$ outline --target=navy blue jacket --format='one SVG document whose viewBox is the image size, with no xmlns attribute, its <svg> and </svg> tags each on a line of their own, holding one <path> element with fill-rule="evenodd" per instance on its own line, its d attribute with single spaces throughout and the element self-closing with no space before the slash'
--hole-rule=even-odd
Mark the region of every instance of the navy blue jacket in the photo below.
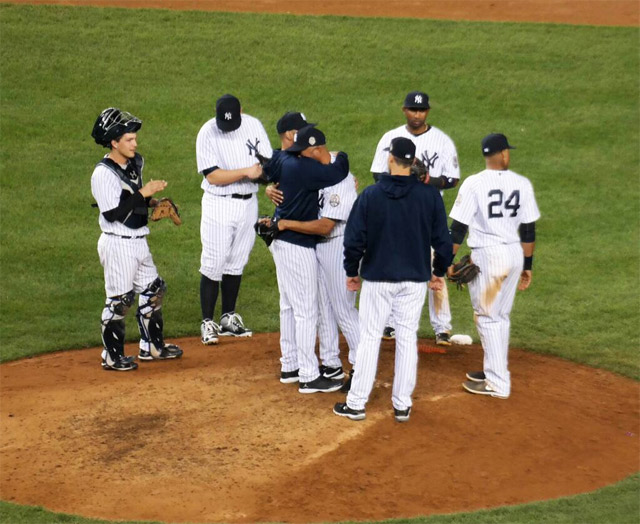
<svg viewBox="0 0 640 524">
<path fill-rule="evenodd" d="M 349 163 L 347 154 L 342 152 L 338 154 L 334 163 L 325 165 L 315 160 L 282 151 L 274 151 L 274 155 L 265 168 L 266 174 L 269 180 L 275 183 L 280 183 L 278 189 L 283 192 L 283 203 L 275 208 L 275 216 L 280 219 L 287 219 L 301 221 L 309 221 L 318 219 L 318 190 L 336 184 L 345 178 L 349 172 Z M 287 230 L 279 233 L 276 239 L 307 247 L 315 247 L 317 236 Z"/>
<path fill-rule="evenodd" d="M 360 275 L 364 280 L 397 282 L 406 281 L 425 282 L 431 279 L 431 246 L 435 252 L 433 274 L 443 277 L 453 258 L 452 241 L 447 226 L 447 218 L 442 197 L 434 186 L 424 184 L 412 176 L 395 176 L 383 174 L 377 183 L 366 188 L 355 202 L 347 222 L 344 240 L 344 266 L 347 276 L 357 276 L 361 260 Z"/>
</svg>

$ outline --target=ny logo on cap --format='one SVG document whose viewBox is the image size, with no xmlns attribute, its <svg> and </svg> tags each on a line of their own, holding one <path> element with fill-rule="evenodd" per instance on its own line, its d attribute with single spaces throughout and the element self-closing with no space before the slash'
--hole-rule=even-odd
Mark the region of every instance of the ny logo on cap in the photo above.
<svg viewBox="0 0 640 524">
<path fill-rule="evenodd" d="M 225 120 L 232 120 L 232 113 L 230 112 L 226 112 L 224 116 Z"/>
<path fill-rule="evenodd" d="M 414 102 L 420 104 L 422 104 L 422 96 L 420 95 L 416 95 L 414 99 Z"/>
</svg>

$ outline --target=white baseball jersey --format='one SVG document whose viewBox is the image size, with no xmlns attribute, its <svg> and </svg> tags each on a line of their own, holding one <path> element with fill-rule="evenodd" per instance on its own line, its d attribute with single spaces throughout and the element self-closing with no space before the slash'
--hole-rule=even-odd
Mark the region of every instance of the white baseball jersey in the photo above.
<svg viewBox="0 0 640 524">
<path fill-rule="evenodd" d="M 337 368 L 342 365 L 340 359 L 338 325 L 349 345 L 349 362 L 354 365 L 359 336 L 358 311 L 355 306 L 356 293 L 347 290 L 345 285 L 346 273 L 343 267 L 343 240 L 346 221 L 357 196 L 354 176 L 350 173 L 344 180 L 319 192 L 320 218 L 324 217 L 337 221 L 328 238 L 316 244 L 316 254 L 319 266 L 319 316 L 318 331 L 320 358 L 324 365 Z"/>
<path fill-rule="evenodd" d="M 438 128 L 430 126 L 428 130 L 417 136 L 408 131 L 406 124 L 385 133 L 378 143 L 370 171 L 374 173 L 388 172 L 388 158 L 391 141 L 397 137 L 407 138 L 413 141 L 416 146 L 416 157 L 422 159 L 429 170 L 430 176 L 460 179 L 460 171 L 457 153 L 455 145 L 451 138 Z M 428 290 L 430 321 L 435 334 L 451 332 L 451 315 L 447 289 L 440 291 Z M 392 315 L 388 321 L 387 325 L 394 326 L 395 322 Z"/>
<path fill-rule="evenodd" d="M 451 218 L 469 226 L 469 236 L 467 242 L 470 248 L 488 247 L 494 245 L 516 243 L 520 242 L 518 230 L 520 224 L 534 222 L 540 218 L 540 213 L 535 199 L 532 185 L 528 179 L 510 170 L 500 171 L 487 169 L 466 179 L 461 186 L 450 214 Z"/>
<path fill-rule="evenodd" d="M 109 222 L 102 213 L 118 207 L 123 189 L 120 179 L 117 174 L 102 164 L 98 164 L 95 168 L 91 178 L 91 186 L 92 194 L 98 205 L 100 211 L 99 216 L 99 225 L 102 232 L 125 236 L 141 236 L 149 234 L 149 228 L 145 226 L 134 230 L 126 226 L 120 221 Z"/>
<path fill-rule="evenodd" d="M 256 163 L 255 150 L 269 159 L 273 154 L 267 134 L 260 120 L 243 113 L 240 127 L 234 131 L 224 132 L 217 128 L 216 118 L 212 118 L 203 125 L 198 134 L 196 142 L 197 169 L 199 173 L 216 166 L 221 169 L 230 170 L 245 168 L 249 167 Z M 201 186 L 204 191 L 215 195 L 244 194 L 256 193 L 258 189 L 258 184 L 247 179 L 224 185 L 212 185 L 204 177 Z"/>
<path fill-rule="evenodd" d="M 253 227 L 258 215 L 258 205 L 255 197 L 244 199 L 235 197 L 255 194 L 258 190 L 258 183 L 245 179 L 224 185 L 210 184 L 204 176 L 201 185 L 203 190 L 201 226 L 200 230 L 202 247 L 200 273 L 214 281 L 220 281 L 223 275 L 241 275 L 248 259 L 255 240 L 255 234 Z M 272 151 L 268 137 L 260 121 L 249 115 L 243 113 L 240 128 L 230 132 L 223 132 L 217 128 L 216 118 L 209 119 L 201 128 L 196 141 L 197 168 L 200 173 L 213 167 L 230 170 L 250 167 L 257 162 L 255 154 L 256 150 L 265 157 L 272 157 Z"/>
<path fill-rule="evenodd" d="M 469 226 L 468 244 L 472 249 L 472 259 L 482 272 L 468 286 L 478 329 L 484 352 L 484 372 L 488 383 L 501 396 L 505 398 L 511 394 L 510 374 L 508 368 L 508 350 L 510 331 L 510 314 L 523 264 L 523 256 L 518 229 L 521 223 L 530 223 L 539 219 L 540 215 L 531 183 L 528 179 L 509 170 L 500 171 L 487 169 L 466 179 L 462 185 L 450 214 L 451 218 Z"/>
<path fill-rule="evenodd" d="M 416 146 L 416 157 L 422 159 L 429 170 L 430 176 L 460 179 L 460 171 L 457 153 L 454 143 L 451 138 L 438 128 L 430 126 L 428 130 L 417 136 L 410 133 L 405 124 L 385 133 L 378 143 L 370 171 L 374 173 L 388 172 L 388 162 L 389 148 L 393 139 L 397 137 L 403 137 L 412 140 Z"/>
</svg>

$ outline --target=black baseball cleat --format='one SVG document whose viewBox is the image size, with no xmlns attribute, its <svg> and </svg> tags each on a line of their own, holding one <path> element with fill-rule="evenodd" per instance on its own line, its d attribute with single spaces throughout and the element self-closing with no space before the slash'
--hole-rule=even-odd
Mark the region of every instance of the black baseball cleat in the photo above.
<svg viewBox="0 0 640 524">
<path fill-rule="evenodd" d="M 462 383 L 462 387 L 467 391 L 474 394 L 489 396 L 496 398 L 503 399 L 507 399 L 508 395 L 501 394 L 496 390 L 485 380 L 480 382 L 471 381 L 467 381 Z"/>
<path fill-rule="evenodd" d="M 321 365 L 319 368 L 320 374 L 326 378 L 335 380 L 344 378 L 344 374 L 342 366 L 337 367 L 333 367 Z"/>
<path fill-rule="evenodd" d="M 348 379 L 346 380 L 340 390 L 340 391 L 344 393 L 348 393 L 350 390 L 354 373 L 354 369 L 350 370 Z"/>
<path fill-rule="evenodd" d="M 436 345 L 447 346 L 451 346 L 450 335 L 450 334 L 446 332 L 441 332 L 443 333 L 437 333 L 435 339 Z"/>
<path fill-rule="evenodd" d="M 395 329 L 392 327 L 388 326 L 384 328 L 384 329 L 382 337 L 383 340 L 394 340 L 395 338 Z"/>
<path fill-rule="evenodd" d="M 300 382 L 299 387 L 299 392 L 304 394 L 319 393 L 326 393 L 338 391 L 342 386 L 342 381 L 327 379 L 321 375 L 313 381 L 307 382 Z"/>
<path fill-rule="evenodd" d="M 397 409 L 394 406 L 394 416 L 396 421 L 399 422 L 406 422 L 408 421 L 410 417 L 411 407 L 410 407 L 405 410 L 401 410 Z"/>
<path fill-rule="evenodd" d="M 221 318 L 219 336 L 248 337 L 252 337 L 252 331 L 244 326 L 242 318 L 238 313 L 225 313 Z"/>
<path fill-rule="evenodd" d="M 469 381 L 476 382 L 482 382 L 486 380 L 485 373 L 482 371 L 477 371 L 473 372 L 468 372 L 466 373 L 466 377 Z"/>
<path fill-rule="evenodd" d="M 142 361 L 163 360 L 180 358 L 183 354 L 183 352 L 177 345 L 171 344 L 167 344 L 159 351 L 155 350 L 151 351 L 147 349 L 140 349 L 138 357 Z"/>
<path fill-rule="evenodd" d="M 299 382 L 299 370 L 295 370 L 293 371 L 285 372 L 281 372 L 280 378 L 280 382 L 283 383 L 294 383 Z"/>
<path fill-rule="evenodd" d="M 116 361 L 111 364 L 108 361 L 108 359 L 103 359 L 102 364 L 103 369 L 107 370 L 120 371 L 130 371 L 134 370 L 138 368 L 138 364 L 134 361 L 134 357 L 126 356 L 120 356 Z"/>
<path fill-rule="evenodd" d="M 347 417 L 351 420 L 357 421 L 364 420 L 366 417 L 365 409 L 358 410 L 350 408 L 346 403 L 336 403 L 333 409 L 333 413 L 339 416 Z"/>
</svg>

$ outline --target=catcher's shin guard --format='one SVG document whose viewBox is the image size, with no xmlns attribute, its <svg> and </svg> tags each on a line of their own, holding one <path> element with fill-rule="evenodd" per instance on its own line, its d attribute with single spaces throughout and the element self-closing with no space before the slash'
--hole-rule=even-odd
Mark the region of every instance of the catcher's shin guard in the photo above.
<svg viewBox="0 0 640 524">
<path fill-rule="evenodd" d="M 159 277 L 154 280 L 150 286 L 141 293 L 142 297 L 146 298 L 146 301 L 139 306 L 136 314 L 141 338 L 143 344 L 153 357 L 159 357 L 161 351 L 164 347 L 162 305 L 164 295 L 167 289 L 167 284 Z"/>
<path fill-rule="evenodd" d="M 108 364 L 113 365 L 120 357 L 124 356 L 125 326 L 124 319 L 133 302 L 136 294 L 132 291 L 123 295 L 107 298 L 102 314 L 101 322 L 102 328 L 102 338 L 104 347 L 107 353 L 106 358 Z"/>
</svg>

